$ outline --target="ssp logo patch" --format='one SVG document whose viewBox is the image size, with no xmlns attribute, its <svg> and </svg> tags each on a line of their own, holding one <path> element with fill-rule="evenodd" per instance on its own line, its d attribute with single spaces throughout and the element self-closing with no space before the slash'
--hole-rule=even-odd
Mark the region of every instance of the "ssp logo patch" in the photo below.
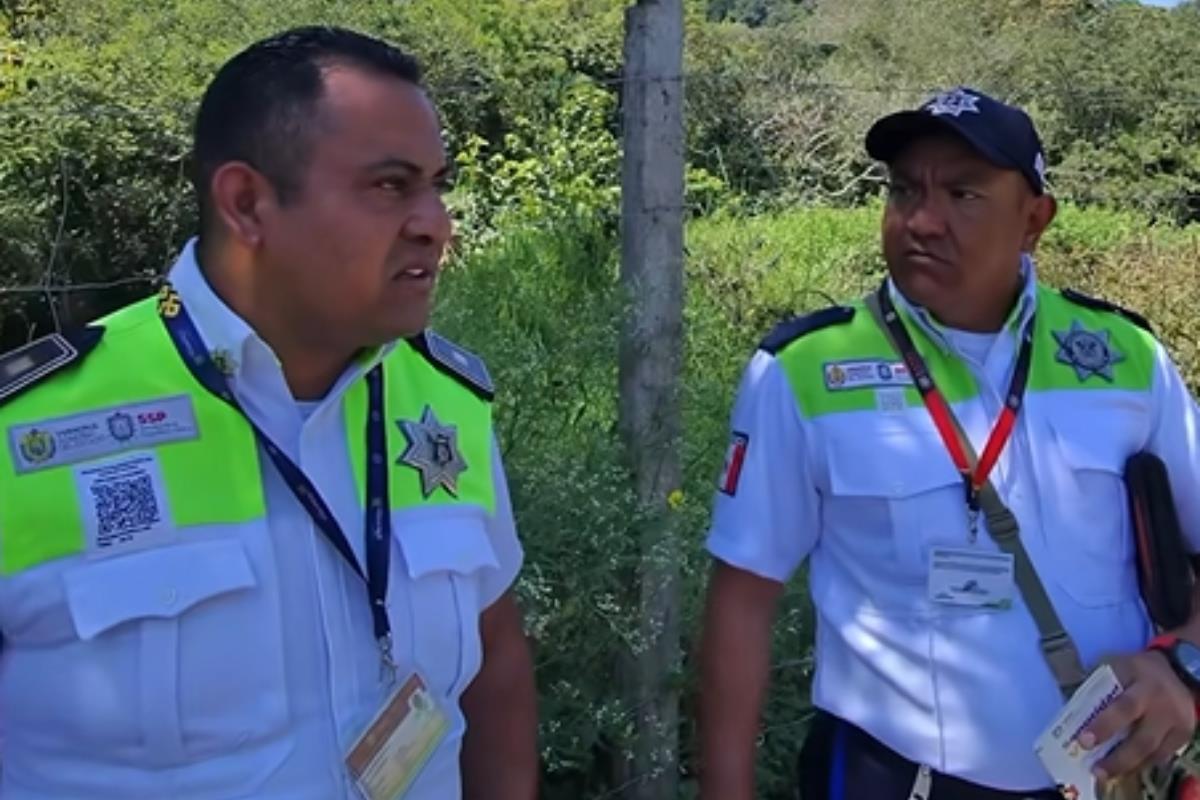
<svg viewBox="0 0 1200 800">
<path fill-rule="evenodd" d="M 726 455 L 723 469 L 718 486 L 719 491 L 731 496 L 735 495 L 744 463 L 749 442 L 749 435 L 734 430 Z"/>
</svg>

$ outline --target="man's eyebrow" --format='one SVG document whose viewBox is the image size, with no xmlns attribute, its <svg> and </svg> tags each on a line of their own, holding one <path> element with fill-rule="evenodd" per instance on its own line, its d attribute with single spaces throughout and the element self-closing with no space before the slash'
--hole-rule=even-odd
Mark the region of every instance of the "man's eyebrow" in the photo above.
<svg viewBox="0 0 1200 800">
<path fill-rule="evenodd" d="M 988 168 L 974 165 L 960 165 L 938 170 L 940 182 L 945 183 L 968 183 L 979 184 L 986 183 L 990 180 L 991 172 Z M 920 181 L 914 173 L 900 166 L 888 166 L 888 178 L 908 183 L 916 183 Z"/>
<path fill-rule="evenodd" d="M 370 172 L 379 172 L 393 170 L 406 172 L 420 176 L 424 171 L 418 164 L 399 157 L 387 157 L 367 164 L 365 169 Z M 435 180 L 439 180 L 447 176 L 450 170 L 450 164 L 445 164 L 431 176 Z"/>
<path fill-rule="evenodd" d="M 364 167 L 369 171 L 376 171 L 397 170 L 420 173 L 422 169 L 416 164 L 401 158 L 391 157 L 387 157 L 369 163 Z"/>
<path fill-rule="evenodd" d="M 945 173 L 946 179 L 952 183 L 965 183 L 981 184 L 989 182 L 992 176 L 992 170 L 985 167 L 973 166 L 964 166 L 948 169 Z"/>
</svg>

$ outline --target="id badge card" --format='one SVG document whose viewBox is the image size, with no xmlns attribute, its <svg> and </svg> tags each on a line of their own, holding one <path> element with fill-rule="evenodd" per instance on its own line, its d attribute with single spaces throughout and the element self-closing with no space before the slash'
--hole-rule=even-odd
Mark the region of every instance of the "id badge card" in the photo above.
<svg viewBox="0 0 1200 800">
<path fill-rule="evenodd" d="M 364 800 L 398 800 L 404 796 L 449 730 L 449 718 L 427 687 L 419 674 L 413 673 L 392 695 L 351 749 L 345 760 L 348 769 Z"/>
<path fill-rule="evenodd" d="M 1004 610 L 1012 607 L 1014 586 L 1014 557 L 1008 553 L 962 548 L 936 547 L 931 550 L 928 578 L 928 596 L 932 602 L 943 605 L 964 608 Z"/>
</svg>

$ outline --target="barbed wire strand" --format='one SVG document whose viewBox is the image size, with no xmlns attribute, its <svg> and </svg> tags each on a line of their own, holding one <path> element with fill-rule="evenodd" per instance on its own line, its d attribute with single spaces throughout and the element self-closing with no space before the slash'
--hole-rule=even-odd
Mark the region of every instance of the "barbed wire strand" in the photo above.
<svg viewBox="0 0 1200 800">
<path fill-rule="evenodd" d="M 52 285 L 21 285 L 10 287 L 0 287 L 0 296 L 7 295 L 49 295 L 62 294 L 83 291 L 93 291 L 106 290 L 136 284 L 154 285 L 162 280 L 162 276 L 156 275 L 139 275 L 104 281 L 83 282 Z"/>
</svg>

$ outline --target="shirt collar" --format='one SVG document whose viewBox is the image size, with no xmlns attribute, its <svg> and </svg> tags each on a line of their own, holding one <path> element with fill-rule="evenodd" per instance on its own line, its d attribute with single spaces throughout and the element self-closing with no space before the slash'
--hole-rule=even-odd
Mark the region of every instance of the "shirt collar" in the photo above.
<svg viewBox="0 0 1200 800">
<path fill-rule="evenodd" d="M 1036 266 L 1031 256 L 1027 254 L 1022 254 L 1021 275 L 1023 282 L 1022 292 L 1007 319 L 1003 329 L 1016 339 L 1036 309 L 1037 295 L 1037 283 Z M 945 353 L 953 352 L 954 348 L 946 334 L 947 326 L 936 321 L 931 313 L 925 308 L 912 303 L 901 293 L 889 276 L 888 284 L 893 300 L 901 311 L 934 343 Z"/>
<path fill-rule="evenodd" d="M 251 326 L 227 305 L 215 292 L 200 268 L 196 255 L 197 239 L 193 238 L 187 242 L 168 275 L 169 282 L 177 292 L 218 366 L 236 383 L 245 373 L 252 351 L 259 350 L 268 357 L 269 362 L 280 368 L 279 362 L 269 344 L 263 340 Z M 327 397 L 334 396 L 384 358 L 395 345 L 394 341 L 361 355 L 352 362 Z M 261 356 L 254 361 L 261 362 Z"/>
<path fill-rule="evenodd" d="M 194 238 L 188 241 L 169 273 L 168 280 L 179 295 L 188 313 L 217 363 L 227 375 L 238 376 L 246 359 L 248 348 L 258 343 L 270 350 L 249 324 L 228 307 L 212 288 L 200 268 L 196 255 L 197 240 Z"/>
</svg>

